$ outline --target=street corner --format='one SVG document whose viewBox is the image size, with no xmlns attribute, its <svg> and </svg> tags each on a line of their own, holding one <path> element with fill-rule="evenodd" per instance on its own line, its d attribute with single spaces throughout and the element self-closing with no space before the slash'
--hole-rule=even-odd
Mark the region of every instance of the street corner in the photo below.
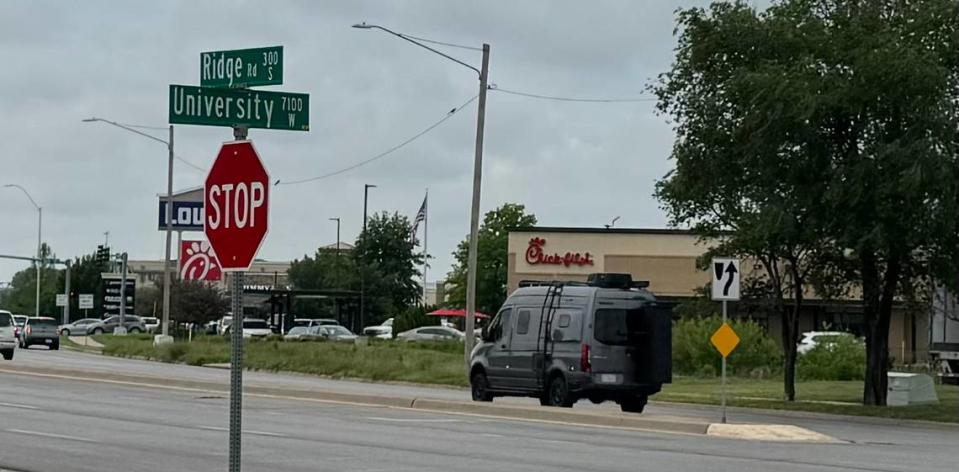
<svg viewBox="0 0 959 472">
<path fill-rule="evenodd" d="M 723 438 L 757 441 L 790 442 L 832 444 L 839 444 L 844 442 L 833 437 L 794 425 L 760 424 L 729 424 L 713 423 L 707 429 L 707 436 Z"/>
</svg>

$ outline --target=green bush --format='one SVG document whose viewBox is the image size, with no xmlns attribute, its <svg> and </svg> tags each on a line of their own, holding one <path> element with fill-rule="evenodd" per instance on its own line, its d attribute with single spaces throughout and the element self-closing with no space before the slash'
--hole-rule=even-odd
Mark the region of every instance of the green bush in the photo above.
<svg viewBox="0 0 959 472">
<path fill-rule="evenodd" d="M 710 341 L 713 334 L 722 324 L 721 318 L 717 316 L 700 318 L 694 317 L 681 319 L 673 324 L 673 369 L 676 374 L 710 377 L 718 375 L 721 371 L 722 358 Z M 730 325 L 740 338 L 740 343 L 727 359 L 727 370 L 729 374 L 759 378 L 768 377 L 781 370 L 782 353 L 778 345 L 764 334 L 761 326 L 751 321 L 729 320 Z"/>
<path fill-rule="evenodd" d="M 835 341 L 828 344 L 820 343 L 805 354 L 799 356 L 797 363 L 797 377 L 801 380 L 836 380 L 847 381 L 864 379 L 866 360 L 865 345 L 858 338 L 851 336 L 839 336 Z"/>
</svg>

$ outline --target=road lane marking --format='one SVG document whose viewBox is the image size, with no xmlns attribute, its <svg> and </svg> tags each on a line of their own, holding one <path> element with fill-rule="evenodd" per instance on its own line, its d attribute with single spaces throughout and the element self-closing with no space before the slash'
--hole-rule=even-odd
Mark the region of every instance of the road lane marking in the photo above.
<svg viewBox="0 0 959 472">
<path fill-rule="evenodd" d="M 400 418 L 378 417 L 367 417 L 368 420 L 383 421 L 389 422 L 418 423 L 449 423 L 462 422 L 462 420 L 454 419 L 432 419 Z"/>
<path fill-rule="evenodd" d="M 270 432 L 251 430 L 242 430 L 242 434 L 247 434 L 260 436 L 277 437 L 285 438 L 290 436 L 280 433 Z M 199 429 L 222 432 L 227 432 L 230 430 L 226 427 L 208 426 L 202 426 L 197 426 L 198 430 Z"/>
<path fill-rule="evenodd" d="M 49 438 L 69 440 L 90 443 L 99 443 L 99 441 L 73 436 L 41 432 L 17 429 L 6 429 L 5 431 L 10 433 L 30 435 Z"/>
<path fill-rule="evenodd" d="M 19 404 L 12 403 L 0 402 L 0 407 L 6 407 L 23 409 L 32 410 L 38 410 L 39 408 L 34 406 Z"/>
</svg>

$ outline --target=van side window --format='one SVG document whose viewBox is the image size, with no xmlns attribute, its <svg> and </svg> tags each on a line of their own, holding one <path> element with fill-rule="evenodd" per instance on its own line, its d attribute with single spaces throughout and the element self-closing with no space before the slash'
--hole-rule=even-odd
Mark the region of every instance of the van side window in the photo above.
<svg viewBox="0 0 959 472">
<path fill-rule="evenodd" d="M 559 318 L 558 323 L 558 327 L 561 328 L 565 328 L 569 327 L 571 319 L 571 316 L 568 314 L 562 314 Z"/>
<path fill-rule="evenodd" d="M 507 330 L 510 325 L 512 309 L 508 308 L 502 310 L 491 324 L 489 331 L 490 338 L 494 341 L 498 341 L 504 338 L 504 330 Z"/>
<path fill-rule="evenodd" d="M 518 315 L 517 324 L 517 335 L 524 335 L 529 332 L 530 316 L 530 310 L 521 310 Z"/>
</svg>

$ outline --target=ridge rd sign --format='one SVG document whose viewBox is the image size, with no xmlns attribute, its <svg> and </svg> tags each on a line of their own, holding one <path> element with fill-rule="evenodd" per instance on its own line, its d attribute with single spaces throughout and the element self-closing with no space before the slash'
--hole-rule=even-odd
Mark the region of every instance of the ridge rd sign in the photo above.
<svg viewBox="0 0 959 472">
<path fill-rule="evenodd" d="M 268 230 L 269 177 L 251 141 L 224 142 L 206 179 L 204 187 L 204 231 L 217 256 L 223 271 L 245 271 L 249 269 Z"/>
</svg>

